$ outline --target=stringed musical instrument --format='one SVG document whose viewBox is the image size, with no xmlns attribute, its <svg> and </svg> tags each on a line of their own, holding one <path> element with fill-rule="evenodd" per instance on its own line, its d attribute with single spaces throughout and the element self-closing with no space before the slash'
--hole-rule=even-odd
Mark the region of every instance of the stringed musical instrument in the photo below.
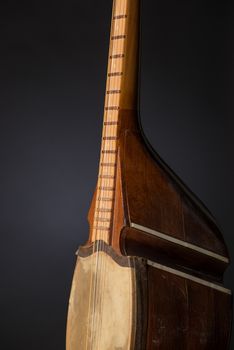
<svg viewBox="0 0 234 350">
<path fill-rule="evenodd" d="M 223 274 L 229 263 L 229 257 L 223 238 L 210 213 L 169 168 L 151 147 L 145 138 L 139 121 L 138 110 L 138 94 L 140 11 L 140 0 L 114 0 L 112 17 L 101 151 L 97 185 L 89 213 L 90 234 L 87 243 L 79 248 L 69 304 L 66 350 L 149 350 L 153 349 L 166 350 L 223 350 L 228 349 L 231 326 L 231 291 L 223 287 Z"/>
</svg>

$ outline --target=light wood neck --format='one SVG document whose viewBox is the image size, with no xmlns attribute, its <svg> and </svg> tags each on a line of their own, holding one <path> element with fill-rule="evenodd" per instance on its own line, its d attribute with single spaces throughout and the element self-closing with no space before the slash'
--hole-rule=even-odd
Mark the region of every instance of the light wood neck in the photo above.
<svg viewBox="0 0 234 350">
<path fill-rule="evenodd" d="M 104 113 L 104 119 L 98 181 L 95 207 L 94 222 L 92 226 L 91 237 L 91 241 L 102 240 L 109 244 L 114 209 L 115 185 L 117 154 L 118 142 L 122 111 L 131 110 L 136 110 L 138 102 L 138 82 L 139 60 L 139 32 L 140 0 L 114 0 L 113 6 L 109 53 Z"/>
</svg>

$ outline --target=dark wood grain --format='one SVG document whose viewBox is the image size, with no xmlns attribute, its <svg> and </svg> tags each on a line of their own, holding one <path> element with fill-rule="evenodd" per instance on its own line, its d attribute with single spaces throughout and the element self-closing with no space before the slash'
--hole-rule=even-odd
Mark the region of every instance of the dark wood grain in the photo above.
<svg viewBox="0 0 234 350">
<path fill-rule="evenodd" d="M 230 296 L 210 288 L 205 287 L 172 274 L 149 267 L 148 270 L 148 296 L 149 300 L 148 309 L 148 337 L 147 350 L 166 350 L 170 349 L 183 350 L 204 350 L 211 349 L 220 350 L 227 349 L 229 344 L 231 309 L 231 298 Z"/>
<path fill-rule="evenodd" d="M 221 233 L 212 215 L 196 196 L 187 187 L 151 147 L 142 130 L 138 110 L 138 92 L 140 12 L 140 0 L 127 0 L 127 14 L 113 16 L 113 20 L 128 20 L 124 50 L 115 57 L 111 54 L 110 59 L 123 60 L 121 71 L 117 75 L 121 77 L 121 86 L 113 86 L 106 91 L 108 96 L 119 95 L 119 103 L 105 107 L 107 111 L 118 111 L 118 121 L 104 121 L 104 127 L 114 125 L 118 127 L 118 133 L 114 135 L 116 160 L 113 213 L 109 239 L 110 245 L 103 245 L 108 253 L 121 264 L 133 262 L 138 275 L 138 297 L 136 350 L 228 350 L 231 330 L 232 308 L 232 297 L 227 290 L 216 290 L 210 283 L 223 287 L 223 275 L 229 263 L 229 254 Z M 185 244 L 179 244 L 131 227 L 132 223 L 151 229 L 178 240 Z M 89 214 L 90 236 L 86 247 L 79 251 L 90 251 L 91 247 L 96 196 L 95 192 Z M 146 264 L 149 260 L 178 271 L 180 275 Z M 201 248 L 197 250 L 186 247 L 186 243 Z M 113 140 L 113 135 L 107 135 L 105 141 Z M 196 282 L 197 277 L 206 284 Z M 210 255 L 201 250 L 207 250 Z"/>
</svg>

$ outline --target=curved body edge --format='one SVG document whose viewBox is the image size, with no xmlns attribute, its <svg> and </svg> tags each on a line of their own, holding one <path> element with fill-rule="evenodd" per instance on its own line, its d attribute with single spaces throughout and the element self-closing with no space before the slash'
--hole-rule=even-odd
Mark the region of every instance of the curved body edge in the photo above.
<svg viewBox="0 0 234 350">
<path fill-rule="evenodd" d="M 210 215 L 198 202 L 184 185 L 172 175 L 169 168 L 154 157 L 145 142 L 140 131 L 128 129 L 123 132 L 120 139 L 119 148 L 120 169 L 125 222 L 127 223 L 124 227 L 121 242 L 123 252 L 128 255 L 140 255 L 138 251 L 127 249 L 137 245 L 142 250 L 146 241 L 150 246 L 155 248 L 155 243 L 159 238 L 149 233 L 154 231 L 181 243 L 184 247 L 186 252 L 195 252 L 187 247 L 190 246 L 196 247 L 203 252 L 210 252 L 211 256 L 221 256 L 220 264 L 216 267 L 214 273 L 211 270 L 211 275 L 218 280 L 222 282 L 223 274 L 229 263 L 229 255 L 224 241 L 219 229 Z M 137 230 L 129 229 L 134 227 L 143 228 L 137 235 Z M 152 250 L 150 256 L 140 254 L 142 256 L 153 259 Z M 129 240 L 126 245 L 125 237 L 127 240 L 129 235 Z M 198 270 L 203 270 L 201 264 Z M 216 264 L 216 260 L 211 258 L 212 261 Z M 179 244 L 174 246 L 180 248 Z M 134 242 L 134 232 L 135 234 L 135 245 Z"/>
<path fill-rule="evenodd" d="M 81 247 L 78 252 L 77 264 L 74 275 L 69 305 L 66 350 L 85 350 L 90 349 L 113 350 L 173 350 L 176 343 L 176 350 L 227 350 L 229 345 L 231 322 L 231 314 L 232 296 L 228 290 L 168 267 L 141 258 L 120 256 L 109 246 L 100 241 L 88 247 Z"/>
<path fill-rule="evenodd" d="M 143 259 L 128 257 L 122 257 L 117 255 L 112 248 L 100 241 L 88 247 L 83 247 L 79 249 L 78 254 L 69 303 L 68 319 L 67 324 L 66 350 L 84 350 L 88 349 L 117 350 L 140 350 L 145 349 L 144 341 L 145 341 L 143 324 L 142 319 L 144 312 L 144 295 L 142 295 L 144 290 L 145 272 L 145 264 Z"/>
<path fill-rule="evenodd" d="M 223 275 L 229 263 L 229 255 L 223 238 L 212 216 L 174 173 L 154 151 L 146 139 L 140 124 L 138 111 L 139 93 L 140 0 L 114 0 L 113 5 L 104 114 L 104 118 L 98 178 L 88 217 L 90 232 L 87 245 L 79 249 L 69 303 L 67 327 L 66 350 L 228 350 L 231 330 L 232 308 L 232 292 L 223 286 Z"/>
</svg>

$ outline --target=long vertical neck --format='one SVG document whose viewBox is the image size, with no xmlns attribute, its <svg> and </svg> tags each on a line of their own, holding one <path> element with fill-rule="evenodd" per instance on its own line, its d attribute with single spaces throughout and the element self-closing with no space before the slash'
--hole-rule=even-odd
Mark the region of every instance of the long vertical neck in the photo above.
<svg viewBox="0 0 234 350">
<path fill-rule="evenodd" d="M 108 72 L 107 80 L 106 103 L 114 102 L 118 101 L 119 108 L 125 110 L 134 110 L 137 108 L 138 98 L 138 82 L 139 60 L 139 29 L 140 7 L 140 0 L 115 0 L 113 7 L 112 21 L 110 41 Z M 118 90 L 118 97 L 110 94 L 108 94 L 108 90 L 113 90 Z M 118 73 L 121 75 L 114 75 Z"/>
<path fill-rule="evenodd" d="M 114 208 L 115 186 L 118 141 L 122 112 L 128 110 L 136 110 L 138 101 L 138 82 L 139 60 L 139 30 L 140 0 L 114 0 L 112 18 L 107 78 L 102 139 L 101 154 L 100 159 L 98 183 L 95 207 L 94 222 L 92 226 L 91 240 L 103 240 L 109 244 Z"/>
</svg>

